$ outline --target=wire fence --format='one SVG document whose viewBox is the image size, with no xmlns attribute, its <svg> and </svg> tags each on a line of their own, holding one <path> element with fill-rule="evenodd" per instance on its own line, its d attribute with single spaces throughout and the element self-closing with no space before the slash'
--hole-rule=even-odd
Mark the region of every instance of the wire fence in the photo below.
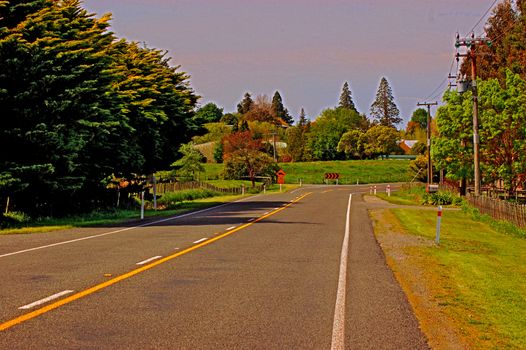
<svg viewBox="0 0 526 350">
<path fill-rule="evenodd" d="M 209 183 L 205 182 L 197 181 L 191 181 L 189 182 L 168 182 L 158 183 L 156 186 L 156 191 L 158 195 L 185 190 L 206 189 L 225 194 L 241 194 L 248 190 L 249 188 L 244 188 L 244 186 L 225 188 L 218 187 Z M 255 186 L 255 189 L 250 187 L 250 191 L 254 190 L 258 192 L 263 191 L 263 184 Z"/>
<path fill-rule="evenodd" d="M 526 228 L 526 205 L 520 204 L 485 196 L 476 196 L 469 193 L 466 198 L 470 204 L 480 210 L 481 213 L 489 215 L 495 219 L 508 221 L 522 228 Z"/>
</svg>

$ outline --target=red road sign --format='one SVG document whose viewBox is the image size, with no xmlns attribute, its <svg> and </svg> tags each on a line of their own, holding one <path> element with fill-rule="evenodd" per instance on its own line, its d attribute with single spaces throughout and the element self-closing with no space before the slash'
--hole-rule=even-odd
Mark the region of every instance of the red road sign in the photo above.
<svg viewBox="0 0 526 350">
<path fill-rule="evenodd" d="M 325 179 L 339 179 L 339 174 L 337 173 L 325 173 Z"/>
<path fill-rule="evenodd" d="M 284 184 L 285 182 L 285 177 L 286 173 L 281 169 L 277 172 L 276 171 L 277 179 L 277 183 L 280 184 Z"/>
</svg>

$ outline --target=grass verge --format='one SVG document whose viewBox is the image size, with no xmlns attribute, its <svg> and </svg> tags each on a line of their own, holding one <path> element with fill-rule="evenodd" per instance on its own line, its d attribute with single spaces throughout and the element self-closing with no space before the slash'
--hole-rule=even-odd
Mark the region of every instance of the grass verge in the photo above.
<svg viewBox="0 0 526 350">
<path fill-rule="evenodd" d="M 393 209 L 371 214 L 375 222 L 375 232 L 385 252 L 389 263 L 406 292 L 433 347 L 446 348 L 455 343 L 455 337 L 459 337 L 470 349 L 526 349 L 526 319 L 524 313 L 526 303 L 526 239 L 497 231 L 487 223 L 473 220 L 470 214 L 462 211 L 444 211 L 442 222 L 441 244 L 437 247 L 433 242 L 435 236 L 436 212 L 416 209 Z M 435 321 L 443 315 L 452 336 L 444 338 L 443 330 L 436 328 Z"/>
<path fill-rule="evenodd" d="M 62 218 L 46 218 L 33 222 L 28 223 L 28 227 L 12 228 L 4 229 L 0 230 L 0 235 L 15 234 L 27 234 L 47 232 L 74 228 L 79 227 L 112 226 L 122 224 L 134 220 L 140 219 L 140 210 L 121 210 L 94 212 L 89 214 Z M 239 195 L 228 195 L 226 196 L 218 196 L 182 202 L 179 203 L 171 209 L 163 210 L 145 210 L 145 218 L 173 216 L 218 205 L 237 200 L 244 197 Z"/>
</svg>

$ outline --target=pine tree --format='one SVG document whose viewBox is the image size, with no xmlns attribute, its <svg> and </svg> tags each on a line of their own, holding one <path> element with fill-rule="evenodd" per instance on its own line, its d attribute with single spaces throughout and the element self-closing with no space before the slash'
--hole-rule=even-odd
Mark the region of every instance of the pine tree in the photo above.
<svg viewBox="0 0 526 350">
<path fill-rule="evenodd" d="M 306 148 L 307 140 L 307 135 L 309 128 L 310 123 L 307 119 L 303 107 L 300 112 L 298 123 L 297 125 L 292 127 L 288 128 L 286 132 L 287 138 L 287 150 L 293 161 L 297 162 L 300 161 L 305 161 L 307 157 L 307 152 Z"/>
<path fill-rule="evenodd" d="M 272 98 L 271 112 L 274 118 L 278 120 L 280 119 L 289 125 L 293 125 L 292 124 L 294 120 L 290 115 L 287 109 L 284 107 L 281 96 L 277 90 Z"/>
<path fill-rule="evenodd" d="M 349 88 L 349 86 L 347 82 L 345 82 L 342 88 L 342 92 L 340 96 L 339 107 L 349 109 L 354 111 L 357 112 L 356 108 L 352 99 L 351 92 Z"/>
<path fill-rule="evenodd" d="M 394 101 L 391 88 L 388 82 L 385 77 L 382 77 L 376 96 L 375 100 L 371 106 L 370 112 L 373 119 L 381 125 L 393 127 L 402 121 L 402 118 L 399 117 L 399 111 Z"/>
<path fill-rule="evenodd" d="M 298 126 L 303 127 L 307 126 L 308 121 L 305 113 L 304 108 L 301 108 L 300 114 L 299 117 Z"/>
<path fill-rule="evenodd" d="M 245 114 L 249 112 L 254 103 L 249 92 L 246 92 L 242 101 L 237 105 L 237 109 L 238 113 L 243 114 Z"/>
</svg>

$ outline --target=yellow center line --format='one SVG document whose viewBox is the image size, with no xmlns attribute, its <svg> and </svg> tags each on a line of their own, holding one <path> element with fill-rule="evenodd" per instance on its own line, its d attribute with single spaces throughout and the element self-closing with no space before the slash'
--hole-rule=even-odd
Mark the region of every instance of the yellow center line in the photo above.
<svg viewBox="0 0 526 350">
<path fill-rule="evenodd" d="M 16 325 L 37 317 L 48 312 L 79 299 L 87 296 L 133 276 L 181 256 L 203 247 L 263 220 L 285 209 L 311 194 L 310 192 L 292 201 L 286 205 L 260 217 L 253 221 L 242 225 L 234 229 L 228 231 L 220 235 L 188 248 L 182 251 L 158 260 L 104 282 L 43 307 L 0 324 L 0 331 L 3 331 Z"/>
</svg>

